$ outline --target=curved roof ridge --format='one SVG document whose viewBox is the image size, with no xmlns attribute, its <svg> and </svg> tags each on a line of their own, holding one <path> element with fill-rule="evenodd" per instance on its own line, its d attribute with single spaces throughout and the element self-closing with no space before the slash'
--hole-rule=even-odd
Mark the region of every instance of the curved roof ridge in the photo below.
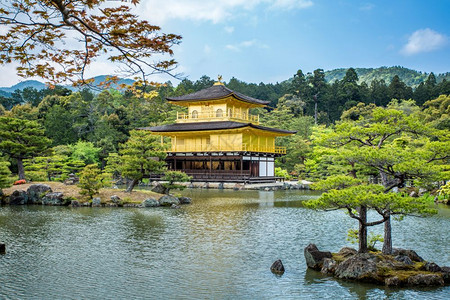
<svg viewBox="0 0 450 300">
<path fill-rule="evenodd" d="M 176 97 L 167 97 L 166 99 L 169 101 L 179 102 L 188 101 L 197 101 L 216 100 L 224 98 L 233 95 L 238 99 L 245 102 L 261 105 L 266 105 L 270 102 L 254 98 L 232 90 L 227 87 L 223 85 L 214 85 L 210 87 L 193 93 L 192 93 Z"/>
</svg>

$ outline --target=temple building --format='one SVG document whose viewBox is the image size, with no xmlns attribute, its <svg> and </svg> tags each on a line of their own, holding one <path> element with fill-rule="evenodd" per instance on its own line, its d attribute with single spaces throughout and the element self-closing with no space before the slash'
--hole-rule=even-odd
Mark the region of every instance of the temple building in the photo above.
<svg viewBox="0 0 450 300">
<path fill-rule="evenodd" d="M 166 161 L 170 170 L 179 170 L 191 175 L 194 181 L 264 182 L 275 181 L 274 168 L 274 158 L 286 154 L 286 148 L 275 146 L 275 137 L 293 135 L 296 132 L 262 126 L 259 123 L 259 115 L 250 114 L 250 108 L 267 106 L 268 102 L 256 99 L 231 90 L 226 87 L 219 81 L 209 88 L 193 93 L 179 97 L 167 98 L 170 103 L 188 108 L 186 113 L 177 113 L 177 119 L 175 124 L 142 128 L 164 137 L 170 137 L 171 144 Z"/>
</svg>

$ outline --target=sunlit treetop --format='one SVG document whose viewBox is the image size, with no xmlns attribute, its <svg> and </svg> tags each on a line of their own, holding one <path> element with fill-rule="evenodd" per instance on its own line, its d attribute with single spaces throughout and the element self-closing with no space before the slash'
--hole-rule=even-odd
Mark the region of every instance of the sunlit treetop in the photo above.
<svg viewBox="0 0 450 300">
<path fill-rule="evenodd" d="M 45 79 L 52 84 L 60 83 L 68 80 L 76 84 L 82 84 L 91 82 L 85 78 L 86 68 L 98 58 L 102 56 L 118 66 L 118 75 L 125 77 L 134 77 L 146 82 L 149 76 L 156 73 L 167 73 L 171 75 L 177 63 L 169 57 L 173 55 L 172 46 L 181 42 L 181 35 L 161 33 L 160 27 L 151 24 L 132 13 L 132 6 L 138 4 L 140 0 L 122 1 L 94 0 L 1 0 L 0 5 L 0 64 L 18 63 L 17 74 L 22 77 L 28 77 L 37 76 Z"/>
</svg>

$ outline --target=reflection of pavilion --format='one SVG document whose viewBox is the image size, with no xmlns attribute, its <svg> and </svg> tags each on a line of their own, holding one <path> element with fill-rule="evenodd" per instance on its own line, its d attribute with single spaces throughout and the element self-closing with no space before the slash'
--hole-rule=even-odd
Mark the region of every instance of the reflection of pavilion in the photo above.
<svg viewBox="0 0 450 300">
<path fill-rule="evenodd" d="M 228 89 L 222 83 L 218 82 L 211 87 L 188 95 L 166 99 L 171 103 L 188 108 L 188 114 L 177 114 L 177 120 L 175 124 L 153 127 L 142 128 L 162 136 L 167 136 L 171 138 L 171 148 L 168 152 L 167 162 L 170 170 L 182 170 L 198 181 L 264 182 L 274 181 L 274 158 L 286 153 L 286 148 L 275 146 L 275 137 L 291 135 L 296 132 L 266 127 L 259 125 L 259 116 L 250 114 L 250 108 L 267 106 L 268 102 L 256 99 Z"/>
</svg>

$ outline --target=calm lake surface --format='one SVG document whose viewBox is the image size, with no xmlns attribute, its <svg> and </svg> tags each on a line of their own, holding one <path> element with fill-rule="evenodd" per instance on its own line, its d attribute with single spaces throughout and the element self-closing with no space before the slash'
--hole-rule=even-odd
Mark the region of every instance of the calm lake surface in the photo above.
<svg viewBox="0 0 450 300">
<path fill-rule="evenodd" d="M 301 202 L 315 196 L 309 192 L 297 191 L 255 191 L 185 190 L 183 194 L 193 198 L 193 204 L 177 209 L 89 208 L 47 207 L 37 206 L 0 208 L 0 241 L 7 243 L 7 255 L 0 255 L 0 299 L 449 299 L 450 287 L 423 289 L 387 289 L 372 285 L 338 281 L 307 270 L 303 254 L 304 246 L 313 241 L 320 249 L 335 252 L 345 245 L 352 246 L 346 239 L 347 229 L 358 225 L 342 211 L 318 212 L 301 208 Z M 423 258 L 441 265 L 450 265 L 449 237 L 450 209 L 442 204 L 438 215 L 431 218 L 409 218 L 393 223 L 394 246 L 415 249 Z M 280 277 L 270 273 L 270 265 L 280 257 L 287 271 Z M 382 225 L 371 229 L 381 234 Z"/>
</svg>

